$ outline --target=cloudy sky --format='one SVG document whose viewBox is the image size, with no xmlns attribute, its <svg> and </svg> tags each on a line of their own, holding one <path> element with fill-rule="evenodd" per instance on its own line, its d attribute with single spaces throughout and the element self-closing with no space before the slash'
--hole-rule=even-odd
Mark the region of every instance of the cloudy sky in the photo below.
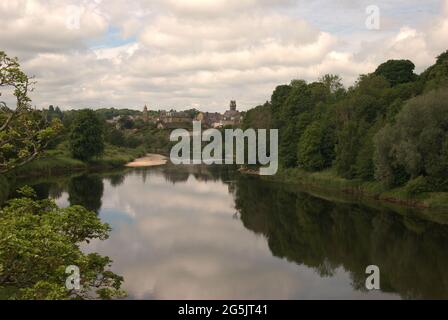
<svg viewBox="0 0 448 320">
<path fill-rule="evenodd" d="M 342 76 L 346 85 L 352 85 L 359 74 L 372 72 L 378 64 L 392 58 L 407 58 L 415 62 L 419 73 L 433 63 L 436 56 L 448 48 L 448 0 L 190 0 L 1 0 L 0 5 L 0 49 L 19 58 L 26 73 L 36 76 L 38 83 L 32 97 L 37 106 L 58 105 L 63 108 L 106 107 L 120 107 L 141 108 L 146 104 L 152 109 L 169 108 L 182 109 L 193 107 L 208 111 L 224 111 L 231 99 L 237 100 L 240 108 L 244 110 L 268 100 L 275 86 L 297 78 L 313 81 L 326 73 L 335 73 Z M 367 28 L 366 23 L 371 15 L 365 10 L 373 4 L 380 9 L 380 30 Z"/>
</svg>

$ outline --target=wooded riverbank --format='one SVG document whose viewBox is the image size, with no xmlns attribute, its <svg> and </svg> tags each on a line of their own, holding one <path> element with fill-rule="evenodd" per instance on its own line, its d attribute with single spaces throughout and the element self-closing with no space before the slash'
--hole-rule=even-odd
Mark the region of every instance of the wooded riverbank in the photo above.
<svg viewBox="0 0 448 320">
<path fill-rule="evenodd" d="M 273 176 L 262 176 L 261 179 L 296 185 L 304 189 L 310 188 L 318 193 L 325 193 L 332 192 L 333 197 L 348 195 L 367 200 L 392 204 L 396 206 L 423 209 L 445 210 L 448 209 L 448 192 L 428 192 L 419 194 L 416 196 L 410 196 L 405 188 L 387 189 L 378 182 L 367 182 L 360 180 L 350 180 L 339 177 L 330 170 L 319 172 L 310 173 L 300 169 L 283 169 Z M 240 170 L 245 174 L 256 174 L 255 170 Z"/>
</svg>

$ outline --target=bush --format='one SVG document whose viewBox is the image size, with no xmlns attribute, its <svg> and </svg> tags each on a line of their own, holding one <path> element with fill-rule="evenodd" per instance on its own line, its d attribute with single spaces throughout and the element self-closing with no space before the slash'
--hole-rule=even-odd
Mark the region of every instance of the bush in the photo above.
<svg viewBox="0 0 448 320">
<path fill-rule="evenodd" d="M 430 185 L 429 184 L 426 178 L 422 176 L 420 176 L 410 181 L 406 184 L 405 189 L 405 191 L 408 196 L 414 197 L 422 193 L 431 191 Z"/>
</svg>

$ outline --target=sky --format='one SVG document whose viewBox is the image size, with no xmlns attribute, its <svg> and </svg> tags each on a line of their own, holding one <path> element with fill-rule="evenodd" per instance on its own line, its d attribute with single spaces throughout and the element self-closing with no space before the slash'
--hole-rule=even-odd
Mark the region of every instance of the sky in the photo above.
<svg viewBox="0 0 448 320">
<path fill-rule="evenodd" d="M 63 109 L 108 107 L 142 109 L 145 104 L 152 110 L 197 108 L 204 111 L 223 111 L 228 109 L 230 100 L 236 100 L 240 110 L 247 110 L 268 100 L 277 85 L 289 83 L 293 79 L 303 79 L 311 82 L 328 73 L 341 75 L 346 86 L 352 85 L 360 75 L 374 71 L 379 64 L 390 59 L 409 59 L 414 61 L 418 74 L 434 63 L 437 56 L 448 49 L 448 0 L 188 0 L 7 0 L 0 2 L 0 49 L 9 55 L 18 57 L 25 72 L 36 77 L 37 83 L 31 97 L 38 108 L 56 104 Z"/>
</svg>

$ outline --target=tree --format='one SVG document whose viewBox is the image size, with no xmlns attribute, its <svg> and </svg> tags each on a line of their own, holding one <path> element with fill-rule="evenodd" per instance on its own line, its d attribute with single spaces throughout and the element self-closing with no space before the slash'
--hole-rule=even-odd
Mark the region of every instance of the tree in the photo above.
<svg viewBox="0 0 448 320">
<path fill-rule="evenodd" d="M 281 127 L 281 118 L 280 114 L 282 107 L 289 95 L 292 89 L 292 87 L 288 85 L 280 85 L 282 86 L 277 86 L 273 93 L 271 98 L 272 112 L 273 120 L 273 124 L 275 128 L 279 128 L 280 125 Z"/>
<path fill-rule="evenodd" d="M 106 142 L 116 146 L 121 146 L 121 147 L 125 146 L 125 137 L 124 132 L 120 130 L 115 128 L 115 126 L 109 125 L 108 125 L 105 131 L 105 140 Z"/>
<path fill-rule="evenodd" d="M 123 278 L 108 270 L 112 261 L 108 257 L 104 257 L 97 254 L 84 254 L 79 247 L 80 243 L 94 239 L 104 240 L 108 238 L 109 225 L 102 223 L 95 213 L 78 206 L 62 209 L 58 208 L 53 200 L 35 200 L 35 194 L 31 188 L 27 187 L 21 190 L 22 197 L 9 201 L 7 205 L 0 210 L 0 291 L 10 288 L 9 298 L 18 299 L 89 299 L 96 298 L 107 299 L 123 296 L 124 292 L 120 290 Z M 80 271 L 80 290 L 66 288 L 67 275 L 65 271 L 68 266 L 77 266 Z"/>
<path fill-rule="evenodd" d="M 279 122 L 279 155 L 281 165 L 287 168 L 290 167 L 295 167 L 298 165 L 297 152 L 298 142 L 302 133 L 312 121 L 312 117 L 311 110 L 315 104 L 312 86 L 308 86 L 304 80 L 293 80 L 291 83 L 291 90 L 278 111 Z"/>
<path fill-rule="evenodd" d="M 438 56 L 436 64 L 430 67 L 422 74 L 420 78 L 424 83 L 425 91 L 428 92 L 439 88 L 448 86 L 448 51 L 445 52 Z"/>
<path fill-rule="evenodd" d="M 247 111 L 243 119 L 243 124 L 242 126 L 244 130 L 251 128 L 258 129 L 268 129 L 272 128 L 272 115 L 271 106 L 269 102 L 267 102 L 263 105 L 258 106 L 255 108 Z"/>
<path fill-rule="evenodd" d="M 78 112 L 75 117 L 70 134 L 69 140 L 71 153 L 72 153 L 73 157 L 85 161 L 90 161 L 92 158 L 101 156 L 104 151 L 104 146 L 103 127 L 101 122 L 96 114 L 93 110 L 86 109 Z"/>
<path fill-rule="evenodd" d="M 298 153 L 298 161 L 300 166 L 309 171 L 319 171 L 331 166 L 334 156 L 334 148 L 335 144 L 333 131 L 331 127 L 326 124 L 323 120 L 318 120 L 309 125 L 299 140 Z"/>
<path fill-rule="evenodd" d="M 119 127 L 122 129 L 130 129 L 134 128 L 135 123 L 134 122 L 129 116 L 121 116 L 118 121 Z"/>
<path fill-rule="evenodd" d="M 337 138 L 335 166 L 337 173 L 346 179 L 371 177 L 372 173 L 371 160 L 374 154 L 368 145 L 371 141 L 366 137 L 372 137 L 371 130 L 376 127 L 377 123 L 384 117 L 387 112 L 389 104 L 387 98 L 390 90 L 390 85 L 384 77 L 373 74 L 361 76 L 356 84 L 342 100 L 338 101 L 335 107 L 336 111 L 337 125 Z"/>
<path fill-rule="evenodd" d="M 344 89 L 344 87 L 342 83 L 342 79 L 339 75 L 327 74 L 325 75 L 319 79 L 319 82 L 323 83 L 329 92 L 333 94 L 339 91 Z"/>
<path fill-rule="evenodd" d="M 375 72 L 376 75 L 382 76 L 387 79 L 392 86 L 394 86 L 405 83 L 414 81 L 418 78 L 414 73 L 415 65 L 409 60 L 389 60 L 378 67 Z"/>
<path fill-rule="evenodd" d="M 446 104 L 448 100 L 448 90 L 444 89 L 426 94 L 408 101 L 397 116 L 394 124 L 389 124 L 379 131 L 375 138 L 375 172 L 377 179 L 389 185 L 399 185 L 420 176 L 426 177 L 431 184 L 442 190 L 448 190 L 448 108 Z"/>
<path fill-rule="evenodd" d="M 79 249 L 79 243 L 86 242 L 92 239 L 106 239 L 111 228 L 106 224 L 102 224 L 95 213 L 79 206 L 62 209 L 58 208 L 54 201 L 48 199 L 40 201 L 36 200 L 36 193 L 31 188 L 25 188 L 18 192 L 22 195 L 17 199 L 10 200 L 6 205 L 0 208 L 0 296 L 4 297 L 6 292 L 10 299 L 77 299 L 100 298 L 107 299 L 124 295 L 120 289 L 123 278 L 107 270 L 111 263 L 110 259 L 94 253 L 86 255 Z M 49 141 L 58 134 L 62 127 L 59 120 L 53 120 L 49 125 L 44 113 L 31 108 L 28 92 L 32 90 L 32 82 L 20 69 L 17 59 L 9 58 L 4 52 L 0 52 L 0 87 L 12 89 L 16 100 L 16 108 L 9 108 L 5 102 L 0 101 L 0 173 L 4 173 L 34 160 L 47 146 Z M 81 271 L 81 289 L 77 291 L 66 288 L 67 275 L 65 271 L 68 266 L 77 266 Z M 0 174 L 0 182 L 4 184 L 4 177 Z M 90 130 L 84 134 L 95 136 Z M 61 112 L 58 108 L 51 112 Z"/>
<path fill-rule="evenodd" d="M 28 96 L 34 83 L 21 69 L 17 59 L 8 57 L 5 52 L 0 51 L 0 89 L 4 88 L 12 91 L 16 102 L 15 108 L 8 107 L 6 101 L 0 101 L 0 174 L 4 173 L 26 164 L 37 158 L 37 157 L 47 145 L 60 131 L 62 127 L 61 122 L 56 119 L 48 123 L 40 111 L 33 110 L 31 106 L 31 100 Z"/>
</svg>

